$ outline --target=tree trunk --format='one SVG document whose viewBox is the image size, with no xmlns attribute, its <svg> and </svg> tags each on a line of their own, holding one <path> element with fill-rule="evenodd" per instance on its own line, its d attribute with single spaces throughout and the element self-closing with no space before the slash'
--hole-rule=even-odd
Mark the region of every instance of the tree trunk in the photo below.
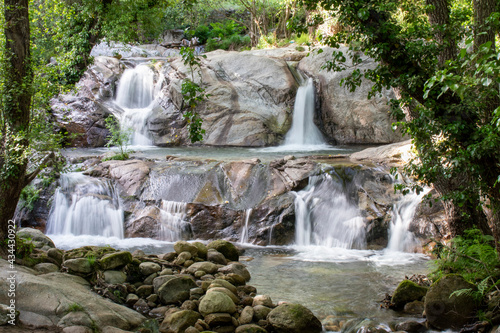
<svg viewBox="0 0 500 333">
<path fill-rule="evenodd" d="M 4 6 L 5 26 L 4 31 L 6 39 L 5 52 L 5 60 L 3 64 L 4 78 L 2 114 L 4 122 L 1 134 L 1 145 L 0 168 L 1 174 L 0 197 L 0 240 L 5 240 L 8 230 L 8 221 L 13 217 L 21 191 L 25 184 L 27 161 L 25 154 L 28 150 L 29 143 L 28 136 L 29 130 L 33 74 L 30 61 L 30 38 L 28 0 L 4 0 Z"/>
<path fill-rule="evenodd" d="M 436 42 L 441 45 L 441 50 L 438 61 L 440 66 L 443 66 L 447 60 L 455 59 L 457 52 L 456 42 L 448 31 L 450 16 L 450 12 L 448 0 L 426 0 L 427 5 L 431 5 L 433 9 L 428 14 L 428 18 L 431 25 L 436 29 L 435 34 Z"/>
<path fill-rule="evenodd" d="M 497 0 L 473 0 L 474 12 L 474 51 L 477 51 L 481 45 L 489 41 L 492 41 L 492 47 L 495 48 L 495 36 L 496 32 L 491 25 L 486 24 L 486 21 L 491 14 L 496 11 L 497 4 Z"/>
</svg>

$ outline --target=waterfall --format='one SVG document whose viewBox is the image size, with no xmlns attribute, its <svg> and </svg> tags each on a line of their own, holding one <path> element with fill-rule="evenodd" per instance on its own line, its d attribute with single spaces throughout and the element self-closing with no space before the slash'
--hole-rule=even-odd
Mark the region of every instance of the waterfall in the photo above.
<svg viewBox="0 0 500 333">
<path fill-rule="evenodd" d="M 135 145 L 150 145 L 152 142 L 148 134 L 147 121 L 153 109 L 154 91 L 155 93 L 154 80 L 154 71 L 147 65 L 142 64 L 130 69 L 126 69 L 119 81 L 115 103 L 123 109 L 124 111 L 120 118 L 121 127 L 126 130 L 130 128 L 134 130 L 131 143 Z"/>
<path fill-rule="evenodd" d="M 314 176 L 310 178 L 308 186 L 303 190 L 295 193 L 296 236 L 295 241 L 297 245 L 307 246 L 312 245 L 317 245 L 329 247 L 352 248 L 361 248 L 365 247 L 365 224 L 357 206 L 350 202 L 346 194 L 341 185 L 335 182 L 330 175 L 324 174 L 320 176 Z"/>
<path fill-rule="evenodd" d="M 250 209 L 245 210 L 245 220 L 244 225 L 242 229 L 240 240 L 240 243 L 247 243 L 249 242 L 248 238 L 249 234 L 248 224 L 249 225 L 250 218 L 252 211 L 251 207 Z"/>
<path fill-rule="evenodd" d="M 391 251 L 410 252 L 414 251 L 418 244 L 412 232 L 409 231 L 410 225 L 413 219 L 416 209 L 422 200 L 422 199 L 431 189 L 427 189 L 419 194 L 413 192 L 406 195 L 399 201 L 393 205 L 393 213 L 389 230 L 389 240 L 387 250 Z"/>
<path fill-rule="evenodd" d="M 300 86 L 297 92 L 294 107 L 292 126 L 285 138 L 284 145 L 286 146 L 323 145 L 325 144 L 322 134 L 314 123 L 315 99 L 315 87 L 312 79 L 308 78 L 304 84 Z"/>
<path fill-rule="evenodd" d="M 61 186 L 56 191 L 54 200 L 48 220 L 47 230 L 47 234 L 62 235 L 98 235 L 108 237 L 124 238 L 123 224 L 124 218 L 119 198 L 112 184 L 109 180 L 103 180 L 86 176 L 80 173 L 68 173 L 66 174 L 61 174 L 60 182 Z"/>
<path fill-rule="evenodd" d="M 189 223 L 185 221 L 187 204 L 182 202 L 179 202 L 162 200 L 160 211 L 160 239 L 166 241 L 177 241 L 183 239 L 183 236 L 190 227 Z"/>
</svg>

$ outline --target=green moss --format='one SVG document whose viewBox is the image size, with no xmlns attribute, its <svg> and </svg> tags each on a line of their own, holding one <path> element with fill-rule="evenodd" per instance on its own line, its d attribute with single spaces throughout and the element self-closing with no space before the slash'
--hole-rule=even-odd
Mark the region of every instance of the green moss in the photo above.
<svg viewBox="0 0 500 333">
<path fill-rule="evenodd" d="M 110 247 L 88 246 L 83 247 L 67 251 L 64 256 L 65 260 L 71 259 L 82 258 L 91 258 L 100 259 L 105 255 L 111 253 L 118 251 Z"/>
<path fill-rule="evenodd" d="M 409 280 L 403 280 L 398 286 L 395 291 L 391 300 L 391 304 L 392 302 L 396 308 L 402 308 L 407 303 L 418 300 L 421 300 L 423 296 L 425 296 L 428 290 L 428 288 L 419 285 Z"/>
</svg>

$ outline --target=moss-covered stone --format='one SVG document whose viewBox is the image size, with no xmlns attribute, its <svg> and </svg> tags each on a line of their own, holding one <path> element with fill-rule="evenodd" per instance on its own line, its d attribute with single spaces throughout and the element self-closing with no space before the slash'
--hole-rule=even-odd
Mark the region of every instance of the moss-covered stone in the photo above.
<svg viewBox="0 0 500 333">
<path fill-rule="evenodd" d="M 64 254 L 64 260 L 80 258 L 91 258 L 100 259 L 105 255 L 111 253 L 117 252 L 118 251 L 110 247 L 87 246 L 82 247 L 66 251 Z"/>
<path fill-rule="evenodd" d="M 177 254 L 181 254 L 183 252 L 187 252 L 191 253 L 192 258 L 193 257 L 197 256 L 198 252 L 198 250 L 197 246 L 188 242 L 184 241 L 179 241 L 174 244 L 174 250 L 175 250 Z"/>
<path fill-rule="evenodd" d="M 477 287 L 466 281 L 460 275 L 450 274 L 439 279 L 430 287 L 425 299 L 424 305 L 427 321 L 431 326 L 442 330 L 449 329 L 460 329 L 469 321 L 474 318 L 475 311 L 477 310 L 477 304 L 472 296 L 465 294 L 458 296 L 451 296 L 452 293 L 458 290 L 469 289 L 473 290 Z"/>
<path fill-rule="evenodd" d="M 169 332 L 184 332 L 189 326 L 194 326 L 197 320 L 201 318 L 200 314 L 194 311 L 188 310 L 176 311 L 178 312 L 171 313 L 166 316 L 159 329 L 159 331 L 163 333 Z"/>
<path fill-rule="evenodd" d="M 132 262 L 133 259 L 131 253 L 127 251 L 121 251 L 119 252 L 111 253 L 104 256 L 99 260 L 99 264 L 102 270 L 112 270 L 116 268 L 122 267 Z"/>
<path fill-rule="evenodd" d="M 419 285 L 409 280 L 403 280 L 397 287 L 392 297 L 391 301 L 397 309 L 402 309 L 406 303 L 414 301 L 418 301 L 422 299 L 422 297 L 426 295 L 428 288 Z"/>
<path fill-rule="evenodd" d="M 309 309 L 299 304 L 293 304 L 282 304 L 271 311 L 267 317 L 267 319 L 275 332 L 280 333 L 318 333 L 322 331 L 322 326 L 320 322 Z"/>
<path fill-rule="evenodd" d="M 207 254 L 208 250 L 206 245 L 200 242 L 193 242 L 192 245 L 196 246 L 198 250 L 198 252 L 197 256 L 202 259 L 206 260 L 207 258 Z"/>
<path fill-rule="evenodd" d="M 237 249 L 231 242 L 223 240 L 215 240 L 217 241 L 213 241 L 207 245 L 207 248 L 210 249 L 212 248 L 223 254 L 225 258 L 231 261 L 238 261 L 239 259 L 239 253 Z"/>
</svg>

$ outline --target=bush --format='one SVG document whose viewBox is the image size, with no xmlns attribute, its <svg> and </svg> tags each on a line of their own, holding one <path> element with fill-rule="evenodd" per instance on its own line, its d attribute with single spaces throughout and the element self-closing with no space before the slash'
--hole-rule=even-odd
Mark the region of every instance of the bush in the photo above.
<svg viewBox="0 0 500 333">
<path fill-rule="evenodd" d="M 25 187 L 24 187 L 21 193 L 20 198 L 20 204 L 22 208 L 25 208 L 32 212 L 35 203 L 39 198 L 40 189 L 36 189 L 33 185 L 29 185 Z"/>
</svg>

